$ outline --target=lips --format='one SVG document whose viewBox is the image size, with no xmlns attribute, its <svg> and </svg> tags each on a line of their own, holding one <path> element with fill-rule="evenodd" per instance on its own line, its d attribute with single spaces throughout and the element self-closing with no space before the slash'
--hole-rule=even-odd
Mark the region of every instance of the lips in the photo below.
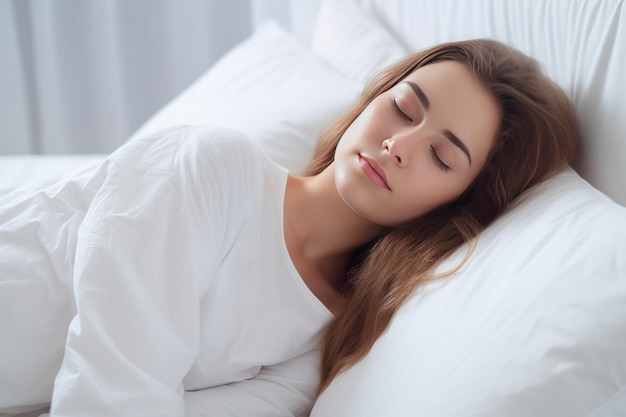
<svg viewBox="0 0 626 417">
<path fill-rule="evenodd" d="M 358 159 L 360 168 L 368 178 L 376 185 L 380 187 L 385 189 L 390 190 L 387 180 L 385 172 L 381 165 L 374 159 L 365 155 L 360 154 Z"/>
</svg>

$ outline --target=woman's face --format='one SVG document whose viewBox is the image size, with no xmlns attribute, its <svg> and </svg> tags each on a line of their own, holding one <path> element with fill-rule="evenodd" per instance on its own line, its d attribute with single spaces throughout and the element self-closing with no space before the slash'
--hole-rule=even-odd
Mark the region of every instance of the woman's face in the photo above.
<svg viewBox="0 0 626 417">
<path fill-rule="evenodd" d="M 398 84 L 372 101 L 346 131 L 338 144 L 334 160 L 335 183 L 340 196 L 358 215 L 378 225 L 396 226 L 411 220 L 457 198 L 466 190 L 482 169 L 499 128 L 501 113 L 497 102 L 463 64 L 453 61 L 440 61 L 417 69 Z"/>
</svg>

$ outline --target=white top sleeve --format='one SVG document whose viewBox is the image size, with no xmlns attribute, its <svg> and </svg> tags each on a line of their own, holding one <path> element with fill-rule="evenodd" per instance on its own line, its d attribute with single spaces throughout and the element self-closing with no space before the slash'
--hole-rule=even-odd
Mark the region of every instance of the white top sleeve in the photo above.
<svg viewBox="0 0 626 417">
<path fill-rule="evenodd" d="M 318 346 L 331 313 L 308 289 L 291 261 L 284 241 L 282 212 L 287 171 L 273 163 L 242 135 L 220 128 L 188 127 L 164 130 L 149 137 L 134 139 L 112 154 L 98 169 L 98 181 L 91 193 L 83 221 L 78 228 L 73 263 L 72 291 L 76 314 L 69 326 L 62 363 L 55 381 L 51 407 L 51 417 L 106 416 L 126 417 L 241 416 L 300 416 L 308 413 L 317 384 Z"/>
<path fill-rule="evenodd" d="M 63 362 L 55 382 L 51 408 L 51 416 L 183 417 L 185 412 L 182 381 L 197 355 L 199 343 L 199 298 L 203 292 L 201 277 L 211 276 L 219 267 L 220 230 L 207 230 L 199 215 L 213 217 L 213 224 L 219 224 L 221 203 L 205 206 L 210 199 L 230 198 L 211 193 L 225 193 L 223 183 L 213 189 L 196 190 L 198 141 L 193 138 L 193 130 L 171 129 L 148 138 L 135 140 L 116 151 L 107 161 L 107 174 L 88 211 L 79 231 L 75 257 L 74 286 L 77 314 L 70 325 Z M 218 161 L 211 169 L 219 177 L 220 169 Z"/>
</svg>

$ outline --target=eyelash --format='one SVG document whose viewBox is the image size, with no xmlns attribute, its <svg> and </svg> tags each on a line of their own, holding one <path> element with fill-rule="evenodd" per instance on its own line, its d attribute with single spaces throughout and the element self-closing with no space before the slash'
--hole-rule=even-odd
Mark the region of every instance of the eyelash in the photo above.
<svg viewBox="0 0 626 417">
<path fill-rule="evenodd" d="M 442 161 L 439 157 L 434 147 L 431 144 L 431 152 L 432 158 L 436 165 L 441 169 L 446 172 L 450 170 L 451 168 Z"/>
<path fill-rule="evenodd" d="M 397 102 L 394 97 L 392 100 L 392 102 L 394 107 L 398 114 L 404 118 L 405 119 L 412 123 L 413 121 L 414 120 L 405 113 L 402 110 L 397 103 Z"/>
</svg>

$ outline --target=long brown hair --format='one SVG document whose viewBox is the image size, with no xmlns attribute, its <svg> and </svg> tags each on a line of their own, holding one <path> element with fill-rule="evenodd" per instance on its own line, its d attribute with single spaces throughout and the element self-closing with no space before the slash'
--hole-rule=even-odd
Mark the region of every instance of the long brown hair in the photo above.
<svg viewBox="0 0 626 417">
<path fill-rule="evenodd" d="M 544 75 L 536 61 L 512 48 L 493 40 L 480 39 L 442 44 L 411 55 L 383 71 L 371 80 L 353 108 L 322 134 L 306 173 L 313 176 L 325 169 L 333 160 L 337 143 L 348 127 L 373 99 L 395 85 L 418 68 L 442 60 L 453 60 L 464 64 L 492 95 L 500 106 L 502 117 L 499 131 L 484 168 L 469 188 L 455 201 L 437 209 L 404 226 L 392 229 L 363 250 L 346 276 L 345 291 L 349 299 L 347 306 L 331 321 L 322 347 L 321 380 L 318 393 L 324 390 L 338 373 L 364 357 L 388 325 L 393 315 L 419 284 L 434 278 L 433 271 L 436 265 L 465 243 L 471 240 L 504 211 L 514 199 L 530 187 L 550 177 L 574 159 L 578 137 L 577 121 L 570 102 L 562 89 Z"/>
</svg>

